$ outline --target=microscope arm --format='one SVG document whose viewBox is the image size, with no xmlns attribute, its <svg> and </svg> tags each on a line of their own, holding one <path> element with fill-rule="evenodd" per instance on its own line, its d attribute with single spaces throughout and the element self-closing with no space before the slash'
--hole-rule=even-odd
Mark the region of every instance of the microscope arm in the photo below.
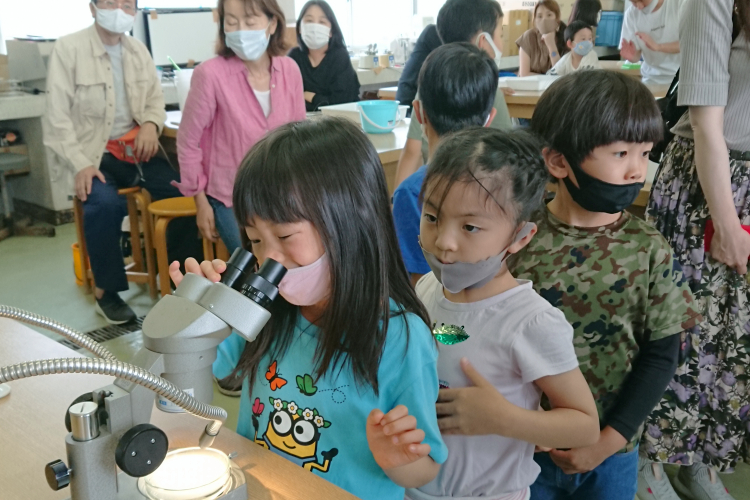
<svg viewBox="0 0 750 500">
<path fill-rule="evenodd" d="M 222 408 L 202 403 L 198 401 L 178 388 L 170 382 L 140 367 L 117 361 L 87 358 L 59 358 L 55 359 L 26 362 L 0 368 L 0 383 L 12 381 L 35 376 L 65 373 L 80 373 L 106 375 L 112 376 L 135 383 L 153 391 L 182 408 L 187 412 L 204 419 L 210 420 L 201 437 L 199 443 L 202 448 L 210 447 L 221 428 L 227 417 L 226 411 Z"/>
<path fill-rule="evenodd" d="M 37 314 L 6 305 L 0 305 L 0 316 L 22 322 L 49 330 L 62 336 L 71 341 L 80 347 L 96 355 L 97 357 L 113 361 L 117 361 L 116 357 L 100 344 L 91 339 L 84 334 L 55 321 Z"/>
</svg>

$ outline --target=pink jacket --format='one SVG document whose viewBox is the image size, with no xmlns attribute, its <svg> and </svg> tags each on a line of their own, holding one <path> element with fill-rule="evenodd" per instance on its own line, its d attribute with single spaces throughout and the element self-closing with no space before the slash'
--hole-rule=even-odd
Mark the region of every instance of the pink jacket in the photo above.
<svg viewBox="0 0 750 500">
<path fill-rule="evenodd" d="M 271 111 L 267 119 L 247 79 L 248 73 L 243 61 L 236 57 L 228 58 L 216 57 L 201 64 L 196 68 L 192 77 L 190 90 L 179 127 L 177 145 L 181 182 L 177 185 L 184 196 L 193 196 L 203 191 L 228 207 L 232 207 L 232 193 L 236 173 L 246 153 L 269 131 L 290 122 L 305 120 L 306 114 L 302 77 L 297 64 L 289 57 L 273 57 L 271 65 L 270 93 L 271 99 Z"/>
</svg>

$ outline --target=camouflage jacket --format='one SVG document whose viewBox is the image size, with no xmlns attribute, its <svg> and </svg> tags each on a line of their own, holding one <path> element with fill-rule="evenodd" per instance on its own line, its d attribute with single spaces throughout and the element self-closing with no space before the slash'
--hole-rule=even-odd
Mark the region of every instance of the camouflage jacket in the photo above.
<svg viewBox="0 0 750 500">
<path fill-rule="evenodd" d="M 694 299 L 668 243 L 658 231 L 643 221 L 627 213 L 616 223 L 600 228 L 579 228 L 564 224 L 545 208 L 533 217 L 538 226 L 538 233 L 528 246 L 512 259 L 511 270 L 517 279 L 530 279 L 540 295 L 562 311 L 574 329 L 574 344 L 580 367 L 594 396 L 601 421 L 612 406 L 639 350 L 644 343 L 680 333 L 693 327 L 701 317 L 694 305 Z"/>
</svg>

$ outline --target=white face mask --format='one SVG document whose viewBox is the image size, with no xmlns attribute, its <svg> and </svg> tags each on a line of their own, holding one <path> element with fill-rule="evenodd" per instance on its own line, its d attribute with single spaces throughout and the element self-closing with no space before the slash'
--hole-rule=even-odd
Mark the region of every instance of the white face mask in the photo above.
<svg viewBox="0 0 750 500">
<path fill-rule="evenodd" d="M 260 59 L 266 51 L 269 43 L 269 38 L 266 33 L 266 29 L 260 30 L 247 30 L 225 33 L 225 41 L 227 46 L 241 59 L 247 61 L 256 61 Z"/>
<path fill-rule="evenodd" d="M 135 17 L 126 13 L 121 9 L 98 9 L 94 3 L 96 11 L 96 21 L 101 27 L 110 32 L 119 34 L 131 31 L 134 25 Z"/>
<path fill-rule="evenodd" d="M 328 44 L 330 39 L 331 30 L 329 27 L 315 23 L 302 23 L 300 27 L 300 32 L 302 40 L 309 49 L 316 50 L 322 48 Z"/>
<path fill-rule="evenodd" d="M 479 47 L 482 37 L 487 41 L 494 52 L 494 60 L 495 64 L 499 67 L 502 56 L 502 51 L 500 51 L 494 42 L 492 36 L 486 32 L 482 32 L 477 38 L 476 42 L 476 46 Z"/>
</svg>

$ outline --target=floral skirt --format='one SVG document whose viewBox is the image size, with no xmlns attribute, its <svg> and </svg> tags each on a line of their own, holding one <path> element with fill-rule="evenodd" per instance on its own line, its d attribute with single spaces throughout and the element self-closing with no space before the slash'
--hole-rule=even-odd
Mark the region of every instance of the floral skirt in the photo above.
<svg viewBox="0 0 750 500">
<path fill-rule="evenodd" d="M 744 277 L 713 259 L 709 253 L 704 252 L 704 234 L 706 222 L 710 219 L 709 209 L 700 186 L 694 161 L 694 141 L 677 137 L 668 146 L 654 181 L 646 217 L 669 241 L 695 296 L 697 308 L 705 320 L 684 336 L 680 364 L 662 400 L 648 419 L 640 447 L 655 461 L 688 464 L 694 461 L 712 464 L 721 471 L 730 472 L 739 460 L 746 460 L 750 443 L 750 393 L 748 382 L 750 367 L 750 286 Z M 742 225 L 750 225 L 750 162 L 730 160 L 732 190 L 737 211 Z"/>
</svg>

